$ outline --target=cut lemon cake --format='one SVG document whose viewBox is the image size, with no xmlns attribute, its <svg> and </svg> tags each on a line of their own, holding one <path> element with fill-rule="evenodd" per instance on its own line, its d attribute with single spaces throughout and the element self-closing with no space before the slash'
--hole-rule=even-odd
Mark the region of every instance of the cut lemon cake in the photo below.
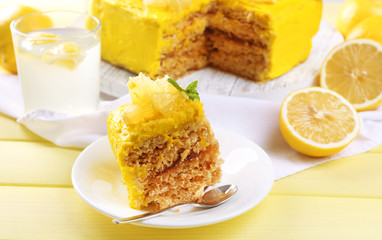
<svg viewBox="0 0 382 240">
<path fill-rule="evenodd" d="M 136 73 L 143 72 L 147 73 L 151 78 L 162 77 L 166 74 L 178 78 L 191 71 L 210 66 L 256 81 L 265 81 L 282 75 L 298 64 L 306 60 L 310 52 L 312 44 L 311 40 L 318 30 L 322 12 L 322 0 L 176 0 L 93 0 L 91 6 L 91 13 L 98 17 L 102 23 L 102 59 Z"/>
<path fill-rule="evenodd" d="M 134 78 L 130 78 L 128 84 L 131 99 L 130 103 L 122 106 L 111 112 L 108 118 L 108 137 L 122 174 L 124 182 L 127 187 L 131 208 L 138 209 L 156 210 L 180 203 L 198 200 L 203 194 L 206 187 L 219 182 L 221 175 L 220 165 L 222 161 L 219 157 L 219 145 L 204 113 L 203 106 L 195 89 L 196 81 L 184 91 L 174 80 L 165 78 L 154 81 L 142 74 Z"/>
</svg>

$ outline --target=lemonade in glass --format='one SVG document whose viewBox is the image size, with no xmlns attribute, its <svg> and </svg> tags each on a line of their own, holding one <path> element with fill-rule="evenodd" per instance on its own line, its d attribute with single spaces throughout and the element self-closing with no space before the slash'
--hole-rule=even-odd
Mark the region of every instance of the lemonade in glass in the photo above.
<svg viewBox="0 0 382 240">
<path fill-rule="evenodd" d="M 11 28 L 15 51 L 18 73 L 22 88 L 25 110 L 27 112 L 38 109 L 44 109 L 69 113 L 83 113 L 93 111 L 97 109 L 99 99 L 100 83 L 99 77 L 100 73 L 100 23 L 98 19 L 88 14 L 66 11 L 51 11 L 29 14 L 14 20 L 11 24 Z"/>
</svg>

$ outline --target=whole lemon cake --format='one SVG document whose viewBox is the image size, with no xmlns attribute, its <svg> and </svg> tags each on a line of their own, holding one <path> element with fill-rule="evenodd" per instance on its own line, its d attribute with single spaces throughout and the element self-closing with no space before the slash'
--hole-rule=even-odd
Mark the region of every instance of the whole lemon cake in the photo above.
<svg viewBox="0 0 382 240">
<path fill-rule="evenodd" d="M 111 112 L 107 120 L 109 140 L 122 174 L 124 182 L 127 186 L 130 207 L 136 209 L 157 210 L 180 203 L 198 200 L 204 193 L 205 188 L 220 181 L 222 160 L 219 156 L 219 145 L 204 113 L 202 104 L 196 91 L 196 81 L 184 90 L 174 80 L 165 78 L 154 81 L 140 73 L 137 77 L 129 79 L 128 85 L 131 97 L 131 101 Z"/>
<path fill-rule="evenodd" d="M 91 6 L 91 13 L 100 19 L 102 26 L 102 47 L 101 54 L 103 59 L 111 63 L 136 73 L 143 72 L 147 73 L 151 78 L 162 77 L 167 73 L 177 79 L 191 71 L 210 66 L 223 70 L 254 81 L 264 81 L 275 78 L 285 73 L 298 64 L 306 60 L 310 53 L 312 45 L 311 40 L 318 30 L 322 12 L 322 0 L 167 0 L 93 0 Z"/>
</svg>

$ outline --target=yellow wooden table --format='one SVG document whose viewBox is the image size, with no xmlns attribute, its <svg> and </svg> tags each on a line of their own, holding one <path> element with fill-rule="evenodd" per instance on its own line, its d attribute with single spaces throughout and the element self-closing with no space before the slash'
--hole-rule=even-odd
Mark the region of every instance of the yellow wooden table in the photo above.
<svg viewBox="0 0 382 240">
<path fill-rule="evenodd" d="M 261 204 L 244 214 L 231 220 L 209 226 L 187 229 L 158 229 L 128 225 L 113 225 L 110 219 L 90 208 L 76 193 L 71 184 L 71 168 L 80 150 L 57 147 L 37 136 L 8 117 L 0 114 L 0 239 L 202 239 L 350 239 L 382 239 L 382 145 L 366 153 L 329 162 L 277 181 L 270 193 Z M 338 10 L 339 4 L 326 4 L 324 15 L 330 23 L 334 21 L 334 15 Z"/>
</svg>

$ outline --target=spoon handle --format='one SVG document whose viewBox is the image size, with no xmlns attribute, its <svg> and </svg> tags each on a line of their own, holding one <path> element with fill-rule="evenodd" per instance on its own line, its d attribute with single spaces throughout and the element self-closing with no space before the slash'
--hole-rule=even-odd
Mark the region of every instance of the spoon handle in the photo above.
<svg viewBox="0 0 382 240">
<path fill-rule="evenodd" d="M 125 218 L 114 218 L 112 221 L 113 223 L 118 224 L 127 223 L 142 220 L 144 220 L 161 215 L 167 212 L 172 210 L 176 210 L 181 208 L 185 206 L 194 205 L 189 203 L 184 204 L 185 203 L 181 204 L 165 208 L 160 210 L 156 212 L 150 212 L 134 216 Z"/>
</svg>

